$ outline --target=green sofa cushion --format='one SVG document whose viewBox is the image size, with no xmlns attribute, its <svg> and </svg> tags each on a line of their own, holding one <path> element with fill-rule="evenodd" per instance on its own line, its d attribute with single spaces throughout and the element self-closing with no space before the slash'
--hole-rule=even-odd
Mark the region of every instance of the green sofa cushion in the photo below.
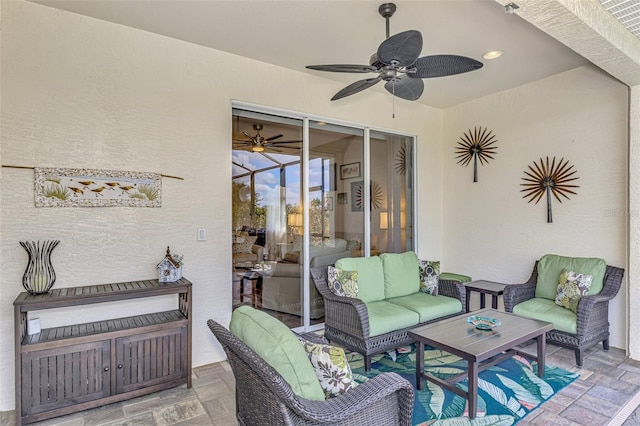
<svg viewBox="0 0 640 426">
<path fill-rule="evenodd" d="M 573 334 L 577 334 L 577 315 L 570 310 L 556 304 L 554 300 L 549 300 L 545 298 L 540 298 L 536 297 L 516 305 L 513 309 L 514 314 L 534 319 L 550 322 L 554 324 L 554 329 Z"/>
<path fill-rule="evenodd" d="M 439 276 L 440 281 L 441 280 L 451 280 L 460 281 L 458 282 L 464 283 L 472 281 L 472 278 L 469 276 L 454 273 L 446 272 L 442 272 Z"/>
<path fill-rule="evenodd" d="M 451 297 L 439 295 L 435 296 L 423 292 L 419 292 L 411 295 L 388 299 L 387 301 L 415 312 L 419 315 L 419 320 L 421 323 L 445 316 L 462 312 L 462 305 L 459 300 Z"/>
<path fill-rule="evenodd" d="M 377 302 L 366 303 L 369 319 L 370 337 L 376 336 L 419 324 L 419 315 L 415 312 L 395 304 L 384 301 L 375 301 Z"/>
<path fill-rule="evenodd" d="M 418 258 L 414 251 L 409 251 L 404 253 L 384 253 L 380 255 L 382 261 L 384 272 L 384 293 L 386 299 L 410 295 L 420 291 L 420 279 Z"/>
<path fill-rule="evenodd" d="M 253 350 L 278 372 L 291 387 L 295 394 L 309 400 L 325 401 L 325 394 L 317 378 L 311 363 L 304 348 L 291 330 L 277 319 L 263 312 L 247 306 L 241 306 L 233 311 L 229 330 Z"/>
<path fill-rule="evenodd" d="M 540 258 L 537 267 L 538 275 L 535 293 L 535 297 L 541 297 L 546 299 L 555 300 L 559 277 L 564 270 L 592 276 L 593 278 L 591 286 L 587 294 L 590 295 L 598 294 L 602 290 L 604 277 L 606 270 L 606 261 L 598 258 L 587 258 L 567 257 L 555 255 L 545 255 Z"/>
<path fill-rule="evenodd" d="M 376 255 L 371 257 L 345 258 L 340 259 L 335 263 L 335 267 L 347 271 L 358 271 L 358 298 L 365 303 L 379 301 L 385 299 L 385 288 L 383 267 L 382 260 Z"/>
</svg>

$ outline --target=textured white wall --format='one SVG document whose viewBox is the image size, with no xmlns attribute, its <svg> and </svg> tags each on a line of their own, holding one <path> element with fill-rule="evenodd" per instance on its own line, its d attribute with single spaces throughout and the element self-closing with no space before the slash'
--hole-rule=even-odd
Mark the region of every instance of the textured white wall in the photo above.
<svg viewBox="0 0 640 426">
<path fill-rule="evenodd" d="M 77 167 L 158 172 L 182 177 L 186 180 L 163 179 L 163 207 L 156 209 L 132 208 L 34 208 L 32 171 L 2 168 L 0 186 L 0 263 L 4 266 L 0 280 L 0 332 L 4 337 L 0 352 L 0 411 L 13 409 L 14 367 L 12 302 L 22 289 L 21 282 L 27 255 L 17 242 L 29 239 L 61 239 L 60 245 L 54 250 L 53 262 L 58 278 L 55 288 L 151 278 L 167 246 L 185 255 L 185 276 L 194 283 L 193 365 L 219 361 L 225 356 L 204 324 L 209 317 L 226 324 L 230 316 L 231 215 L 229 199 L 231 183 L 231 103 L 232 99 L 415 133 L 421 138 L 420 161 L 439 152 L 441 140 L 427 132 L 441 127 L 441 112 L 417 103 L 396 101 L 396 119 L 391 117 L 391 97 L 369 91 L 359 94 L 348 102 L 329 103 L 330 96 L 342 87 L 334 82 L 130 28 L 64 12 L 29 2 L 2 0 L 1 81 L 2 163 L 15 165 Z M 109 317 L 126 316 L 172 304 L 164 299 L 151 304 L 135 302 L 106 306 L 94 306 L 41 314 L 43 326 Z M 440 248 L 440 168 L 434 160 L 434 166 L 419 173 L 424 189 L 420 206 L 434 218 L 421 227 L 422 237 L 432 235 L 425 246 Z M 206 227 L 207 242 L 196 242 L 196 228 Z"/>
<path fill-rule="evenodd" d="M 444 155 L 444 253 L 448 268 L 477 278 L 509 283 L 523 282 L 529 277 L 535 260 L 547 253 L 574 256 L 603 258 L 611 265 L 626 268 L 627 146 L 628 100 L 627 87 L 595 68 L 584 67 L 448 109 L 445 114 Z M 544 198 L 536 205 L 527 203 L 520 191 L 524 171 L 533 161 L 546 156 L 568 159 L 579 175 L 577 194 L 561 203 L 553 199 L 553 223 L 546 223 L 546 203 Z M 475 126 L 488 127 L 496 135 L 498 150 L 494 160 L 479 168 L 479 182 L 472 183 L 472 165 L 464 168 L 455 163 L 454 154 L 456 143 L 466 130 Z M 611 345 L 626 349 L 625 320 L 627 295 L 624 287 L 610 305 Z"/>
</svg>

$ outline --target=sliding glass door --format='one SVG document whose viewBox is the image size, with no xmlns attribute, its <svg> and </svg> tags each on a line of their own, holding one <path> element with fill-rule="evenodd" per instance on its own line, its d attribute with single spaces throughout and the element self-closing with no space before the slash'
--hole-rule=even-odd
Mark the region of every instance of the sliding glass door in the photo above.
<svg viewBox="0 0 640 426">
<path fill-rule="evenodd" d="M 289 113 L 267 113 L 259 108 L 243 107 L 233 108 L 232 208 L 233 226 L 233 305 L 250 304 L 278 318 L 291 327 L 308 329 L 322 323 L 324 315 L 324 301 L 317 291 L 309 275 L 309 268 L 333 265 L 338 258 L 375 255 L 385 252 L 401 252 L 414 249 L 413 228 L 413 137 L 371 130 L 361 126 L 330 122 Z"/>
</svg>

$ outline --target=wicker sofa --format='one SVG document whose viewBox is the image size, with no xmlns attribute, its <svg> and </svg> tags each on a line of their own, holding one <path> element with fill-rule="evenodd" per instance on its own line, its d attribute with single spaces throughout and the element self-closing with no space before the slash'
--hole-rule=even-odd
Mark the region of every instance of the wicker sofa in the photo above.
<svg viewBox="0 0 640 426">
<path fill-rule="evenodd" d="M 236 417 L 240 425 L 272 426 L 277 425 L 396 425 L 407 426 L 411 425 L 414 397 L 414 391 L 411 383 L 394 373 L 383 373 L 367 381 L 339 396 L 324 400 L 311 400 L 298 395 L 288 381 L 275 368 L 281 369 L 283 362 L 276 362 L 272 365 L 249 346 L 263 340 L 266 332 L 246 343 L 240 338 L 215 321 L 210 320 L 206 323 L 224 349 L 234 374 L 236 386 Z M 245 328 L 263 331 L 264 322 L 277 321 L 276 319 L 263 317 L 258 323 Z M 298 367 L 313 368 L 304 354 L 304 359 L 299 360 Z M 285 337 L 296 339 L 293 333 L 286 326 L 282 326 L 291 336 Z M 291 353 L 287 353 L 287 359 L 292 359 Z M 277 340 L 281 342 L 284 336 L 279 336 Z M 294 344 L 301 346 L 297 340 Z"/>
<path fill-rule="evenodd" d="M 417 326 L 461 314 L 464 310 L 466 298 L 465 286 L 460 282 L 452 280 L 440 280 L 438 295 L 434 296 L 420 291 L 420 283 L 418 259 L 415 253 L 407 252 L 402 254 L 388 253 L 370 257 L 341 259 L 336 262 L 336 267 L 347 271 L 358 270 L 358 298 L 337 296 L 328 288 L 328 267 L 314 268 L 310 271 L 316 287 L 325 300 L 325 337 L 331 342 L 360 353 L 365 357 L 365 370 L 370 371 L 372 355 L 385 352 L 400 346 L 413 343 L 407 332 Z"/>
<path fill-rule="evenodd" d="M 576 365 L 583 366 L 583 351 L 602 342 L 604 351 L 609 349 L 609 332 L 608 309 L 609 301 L 619 292 L 625 269 L 607 265 L 604 260 L 593 258 L 575 258 L 552 255 L 545 255 L 535 262 L 531 276 L 526 283 L 509 285 L 504 288 L 504 298 L 505 310 L 523 316 L 544 320 L 554 324 L 554 329 L 546 333 L 546 342 L 575 350 Z M 553 290 L 557 288 L 559 275 L 564 269 L 593 274 L 593 282 L 588 294 L 580 298 L 576 313 L 555 303 Z"/>
</svg>

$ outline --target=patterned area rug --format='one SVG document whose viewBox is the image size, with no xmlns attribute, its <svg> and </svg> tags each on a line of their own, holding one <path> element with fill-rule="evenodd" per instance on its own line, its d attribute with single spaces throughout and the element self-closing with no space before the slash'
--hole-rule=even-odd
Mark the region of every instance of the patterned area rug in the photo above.
<svg viewBox="0 0 640 426">
<path fill-rule="evenodd" d="M 347 357 L 356 381 L 360 383 L 383 372 L 395 372 L 413 384 L 415 392 L 413 419 L 413 425 L 450 426 L 476 426 L 497 425 L 504 426 L 516 424 L 520 420 L 560 390 L 578 378 L 578 374 L 547 365 L 543 380 L 537 376 L 537 363 L 520 356 L 516 356 L 486 369 L 479 374 L 478 416 L 473 421 L 469 420 L 467 403 L 466 399 L 423 379 L 423 391 L 416 390 L 415 367 L 415 345 L 411 345 L 383 355 L 374 356 L 370 374 L 364 372 L 363 356 L 356 353 L 348 353 Z M 443 379 L 451 378 L 467 370 L 467 362 L 458 357 L 442 351 L 427 347 L 425 351 L 425 370 Z M 467 390 L 467 379 L 456 384 L 459 388 Z"/>
</svg>

